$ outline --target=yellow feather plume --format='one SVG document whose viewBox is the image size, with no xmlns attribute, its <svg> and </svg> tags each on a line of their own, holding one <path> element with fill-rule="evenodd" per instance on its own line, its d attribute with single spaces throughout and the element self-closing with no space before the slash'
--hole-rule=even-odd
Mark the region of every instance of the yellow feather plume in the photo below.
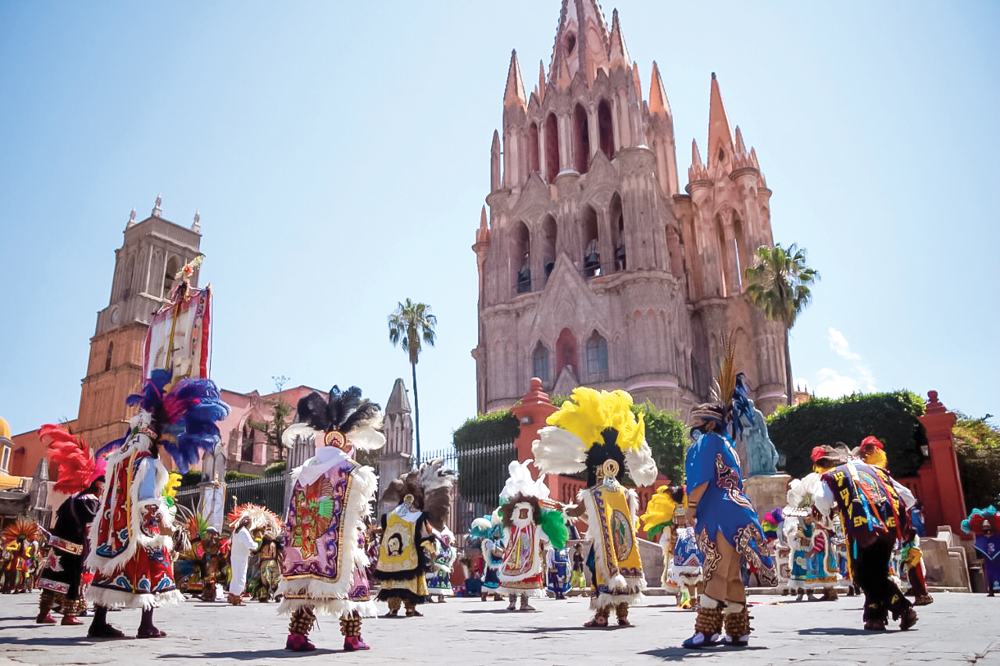
<svg viewBox="0 0 1000 666">
<path fill-rule="evenodd" d="M 644 421 L 641 416 L 637 419 L 630 409 L 634 399 L 624 390 L 616 390 L 612 392 L 600 391 L 587 387 L 578 387 L 573 391 L 571 399 L 565 402 L 560 409 L 547 419 L 547 423 L 573 433 L 585 444 L 585 450 L 590 448 L 593 444 L 603 442 L 601 432 L 607 428 L 615 428 L 618 433 L 617 444 L 623 451 L 636 450 L 643 446 L 645 430 Z"/>
<path fill-rule="evenodd" d="M 162 493 L 162 497 L 166 500 L 167 499 L 173 501 L 176 497 L 177 492 L 182 480 L 181 474 L 174 472 L 170 472 Z"/>
<path fill-rule="evenodd" d="M 664 485 L 659 487 L 656 493 L 650 499 L 645 512 L 640 518 L 643 525 L 643 529 L 647 531 L 655 526 L 673 521 L 674 514 L 677 507 L 677 504 L 669 494 L 669 487 Z"/>
</svg>

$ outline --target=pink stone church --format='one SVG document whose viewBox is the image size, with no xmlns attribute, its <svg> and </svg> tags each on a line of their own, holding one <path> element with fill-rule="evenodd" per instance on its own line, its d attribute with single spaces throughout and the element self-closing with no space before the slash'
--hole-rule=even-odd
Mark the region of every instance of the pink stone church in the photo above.
<svg viewBox="0 0 1000 666">
<path fill-rule="evenodd" d="M 708 398 L 720 351 L 720 337 L 728 331 L 735 337 L 739 366 L 750 379 L 758 407 L 767 414 L 785 400 L 785 329 L 779 324 L 768 322 L 745 302 L 741 275 L 757 246 L 773 244 L 770 216 L 770 195 L 755 153 L 727 117 L 717 79 L 712 73 L 707 148 L 704 161 L 694 140 L 686 187 L 679 186 L 672 113 L 656 62 L 652 63 L 645 97 L 638 64 L 630 60 L 617 9 L 609 27 L 597 0 L 563 0 L 550 63 L 540 63 L 537 83 L 527 95 L 516 53 L 512 53 L 504 96 L 503 129 L 492 136 L 490 187 L 474 244 L 479 274 L 479 337 L 476 349 L 478 409 L 481 413 L 512 405 L 525 393 L 531 377 L 539 377 L 547 393 L 566 395 L 577 385 L 627 389 L 639 403 L 648 399 L 659 407 L 683 412 Z"/>
</svg>

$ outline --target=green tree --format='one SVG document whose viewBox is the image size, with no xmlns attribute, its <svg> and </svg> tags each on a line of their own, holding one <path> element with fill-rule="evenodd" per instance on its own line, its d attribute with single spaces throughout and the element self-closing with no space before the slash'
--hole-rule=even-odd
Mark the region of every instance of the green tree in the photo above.
<svg viewBox="0 0 1000 666">
<path fill-rule="evenodd" d="M 420 462 L 420 424 L 416 366 L 423 342 L 433 347 L 436 339 L 435 328 L 437 324 L 436 318 L 430 311 L 430 306 L 422 303 L 414 303 L 408 297 L 404 303 L 398 303 L 397 308 L 388 318 L 389 338 L 394 346 L 401 344 L 406 351 L 411 365 L 413 386 L 416 440 L 416 461 Z"/>
<path fill-rule="evenodd" d="M 982 508 L 1000 503 L 1000 429 L 988 424 L 989 414 L 982 418 L 973 418 L 956 411 L 958 419 L 953 429 L 956 454 L 966 507 L 966 513 L 970 513 L 974 508 Z"/>
<path fill-rule="evenodd" d="M 277 448 L 277 461 L 284 461 L 285 448 L 282 442 L 282 435 L 290 423 L 289 417 L 294 412 L 295 408 L 287 402 L 279 395 L 278 399 L 266 401 L 271 405 L 271 420 L 261 421 L 248 420 L 247 425 L 252 429 L 264 434 L 267 451 L 272 447 Z"/>
<path fill-rule="evenodd" d="M 659 409 L 648 400 L 644 403 L 632 406 L 632 411 L 637 414 L 642 414 L 645 422 L 645 437 L 660 473 L 670 479 L 671 483 L 675 485 L 684 484 L 684 474 L 685 450 L 689 441 L 685 424 L 679 420 L 677 412 L 672 413 Z"/>
<path fill-rule="evenodd" d="M 750 304 L 760 310 L 768 320 L 782 323 L 785 327 L 785 361 L 788 406 L 793 404 L 794 392 L 789 347 L 789 331 L 793 327 L 798 316 L 811 300 L 810 285 L 821 278 L 819 273 L 806 265 L 806 251 L 793 244 L 786 250 L 776 243 L 774 247 L 761 246 L 755 251 L 752 265 L 746 269 L 744 274 L 746 285 L 745 295 Z"/>
</svg>

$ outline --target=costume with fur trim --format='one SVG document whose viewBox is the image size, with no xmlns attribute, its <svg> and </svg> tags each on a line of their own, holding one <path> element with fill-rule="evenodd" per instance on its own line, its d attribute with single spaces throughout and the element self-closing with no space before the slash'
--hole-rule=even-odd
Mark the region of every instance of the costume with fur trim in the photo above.
<svg viewBox="0 0 1000 666">
<path fill-rule="evenodd" d="M 499 578 L 499 569 L 503 562 L 503 531 L 498 512 L 494 512 L 473 520 L 470 529 L 470 539 L 474 542 L 478 542 L 483 558 L 483 572 L 481 595 L 482 601 L 486 600 L 488 594 L 496 594 L 500 583 Z"/>
<path fill-rule="evenodd" d="M 420 464 L 419 468 L 403 475 L 389 483 L 382 501 L 397 502 L 397 506 L 382 518 L 382 537 L 377 565 L 373 573 L 382 585 L 377 599 L 389 603 L 389 616 L 396 616 L 401 606 L 405 606 L 407 617 L 420 615 L 415 606 L 425 602 L 428 592 L 426 578 L 433 552 L 432 529 L 444 530 L 450 511 L 450 490 L 455 480 L 455 473 L 444 468 L 442 458 Z"/>
<path fill-rule="evenodd" d="M 1000 515 L 995 507 L 991 505 L 984 509 L 976 509 L 962 522 L 962 530 L 975 536 L 974 548 L 983 556 L 983 567 L 987 585 L 987 593 L 992 597 L 1000 588 Z"/>
<path fill-rule="evenodd" d="M 299 437 L 313 438 L 323 445 L 316 454 L 293 472 L 294 483 L 287 512 L 281 556 L 282 579 L 276 592 L 283 597 L 278 612 L 291 613 L 290 634 L 285 648 L 300 651 L 313 649 L 306 636 L 317 613 L 330 614 L 346 620 L 357 631 L 345 636 L 345 649 L 361 649 L 360 630 L 361 618 L 376 615 L 366 572 L 369 561 L 365 548 L 371 504 L 377 495 L 378 479 L 372 468 L 360 464 L 351 457 L 356 449 L 373 450 L 385 445 L 385 437 L 380 433 L 382 418 L 379 405 L 362 398 L 361 390 L 353 386 L 343 392 L 335 385 L 326 397 L 314 392 L 300 400 L 297 408 L 299 423 L 291 425 L 283 435 L 283 443 L 290 448 Z"/>
<path fill-rule="evenodd" d="M 788 588 L 801 594 L 807 591 L 811 597 L 813 591 L 823 590 L 827 599 L 836 597 L 835 586 L 840 580 L 840 565 L 832 517 L 815 508 L 815 499 L 822 491 L 822 482 L 818 473 L 813 472 L 800 479 L 793 480 L 786 496 L 787 504 L 783 512 L 783 529 L 791 550 Z"/>
<path fill-rule="evenodd" d="M 426 574 L 428 590 L 430 596 L 448 597 L 455 596 L 450 580 L 457 554 L 454 544 L 454 535 L 449 528 L 440 531 L 434 530 L 432 534 L 434 553 L 430 563 L 431 570 Z"/>
<path fill-rule="evenodd" d="M 587 470 L 587 487 L 578 493 L 578 502 L 583 506 L 589 530 L 586 536 L 594 542 L 588 562 L 591 572 L 593 593 L 590 604 L 596 615 L 586 626 L 606 627 L 611 607 L 615 608 L 619 624 L 628 625 L 628 606 L 641 601 L 646 586 L 637 539 L 638 517 L 638 498 L 634 490 L 624 488 L 621 483 L 626 471 L 637 485 L 650 485 L 656 480 L 657 468 L 644 436 L 645 427 L 642 415 L 636 416 L 630 409 L 633 403 L 631 395 L 621 390 L 610 392 L 578 387 L 560 409 L 549 417 L 533 444 L 536 466 L 544 473 L 575 473 Z"/>
</svg>

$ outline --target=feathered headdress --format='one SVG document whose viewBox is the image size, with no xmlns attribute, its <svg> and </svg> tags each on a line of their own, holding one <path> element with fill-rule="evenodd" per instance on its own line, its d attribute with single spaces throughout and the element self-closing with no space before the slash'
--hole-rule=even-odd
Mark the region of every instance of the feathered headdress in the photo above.
<svg viewBox="0 0 1000 666">
<path fill-rule="evenodd" d="M 154 369 L 144 384 L 141 393 L 130 395 L 126 400 L 127 405 L 136 406 L 150 415 L 152 431 L 160 433 L 157 442 L 174 461 L 179 471 L 183 474 L 189 470 L 190 466 L 199 462 L 203 452 L 213 451 L 220 440 L 220 432 L 216 423 L 229 415 L 229 406 L 222 401 L 219 389 L 211 379 L 185 378 L 171 386 L 172 373 L 168 370 Z M 133 419 L 132 427 L 125 438 L 111 442 L 100 449 L 99 454 L 105 453 L 125 444 L 129 436 L 137 434 L 140 430 L 139 423 L 143 420 L 141 414 Z"/>
<path fill-rule="evenodd" d="M 421 464 L 419 468 L 411 471 L 390 482 L 381 500 L 401 504 L 407 496 L 412 496 L 412 507 L 425 513 L 428 521 L 434 528 L 440 530 L 444 528 L 449 517 L 451 505 L 450 490 L 456 479 L 456 472 L 443 468 L 443 459 L 439 458 Z"/>
<path fill-rule="evenodd" d="M 791 481 L 786 497 L 787 504 L 783 515 L 801 517 L 809 514 L 814 504 L 815 498 L 822 493 L 822 483 L 820 475 L 814 472 L 807 475 L 801 479 L 795 479 Z"/>
<path fill-rule="evenodd" d="M 992 505 L 984 509 L 974 509 L 970 515 L 962 522 L 961 527 L 967 533 L 978 535 L 982 534 L 984 526 L 988 523 L 992 528 L 995 533 L 1000 533 L 1000 517 L 996 508 Z"/>
<path fill-rule="evenodd" d="M 538 480 L 533 480 L 529 466 L 533 460 L 529 459 L 522 463 L 514 459 L 508 466 L 509 476 L 501 493 L 499 513 L 503 524 L 509 528 L 513 521 L 513 510 L 519 503 L 527 503 L 531 505 L 535 522 L 542 528 L 556 549 L 563 549 L 568 538 L 568 529 L 565 523 L 565 516 L 556 503 L 549 500 L 550 492 L 544 481 L 544 474 L 540 474 Z"/>
<path fill-rule="evenodd" d="M 650 498 L 644 514 L 639 517 L 647 534 L 648 539 L 655 541 L 665 528 L 673 525 L 676 509 L 683 504 L 685 500 L 684 486 L 671 486 L 662 485 L 657 488 L 657 492 Z"/>
<path fill-rule="evenodd" d="M 352 447 L 359 450 L 374 450 L 382 447 L 386 440 L 381 432 L 382 416 L 379 405 L 363 398 L 361 389 L 353 386 L 342 392 L 336 384 L 331 389 L 326 399 L 319 392 L 313 392 L 299 400 L 297 407 L 298 422 L 288 427 L 283 433 L 282 442 L 287 447 L 293 447 L 296 437 L 316 437 L 329 446 L 336 446 L 344 449 Z"/>
<path fill-rule="evenodd" d="M 53 487 L 57 492 L 73 495 L 86 489 L 97 480 L 106 474 L 106 458 L 95 458 L 89 447 L 81 437 L 74 436 L 58 425 L 47 424 L 38 429 L 41 442 L 47 446 L 49 459 L 52 464 L 58 466 L 58 477 Z"/>
<path fill-rule="evenodd" d="M 244 518 L 248 518 L 250 522 L 249 531 L 261 530 L 263 535 L 275 541 L 282 532 L 282 522 L 276 514 L 264 507 L 250 503 L 245 503 L 234 508 L 227 516 L 227 522 L 234 531 Z"/>
<path fill-rule="evenodd" d="M 744 427 L 742 417 L 746 418 L 748 423 L 754 423 L 754 409 L 745 374 L 736 370 L 736 345 L 732 336 L 726 335 L 721 339 L 722 357 L 720 368 L 715 378 L 712 390 L 712 402 L 699 405 L 691 411 L 691 423 L 694 428 L 700 423 L 707 421 L 715 422 L 719 430 L 727 432 L 734 440 L 742 437 Z"/>
<path fill-rule="evenodd" d="M 653 483 L 658 475 L 656 465 L 644 436 L 645 428 L 642 415 L 637 416 L 629 409 L 633 403 L 631 395 L 622 390 L 600 391 L 587 387 L 577 387 L 561 408 L 547 419 L 548 425 L 539 431 L 539 439 L 533 442 L 534 464 L 545 473 L 571 474 L 588 470 L 588 486 L 597 485 L 597 469 L 610 459 L 618 463 L 617 479 L 622 480 L 626 469 L 636 485 L 647 486 Z"/>
<path fill-rule="evenodd" d="M 773 510 L 765 514 L 761 519 L 761 525 L 765 538 L 777 538 L 779 528 L 784 521 L 784 511 L 781 507 L 777 507 Z"/>
<path fill-rule="evenodd" d="M 5 543 L 11 543 L 19 541 L 32 542 L 38 537 L 38 525 L 36 521 L 21 517 L 17 519 L 14 523 L 10 524 L 4 529 L 3 538 Z"/>
<path fill-rule="evenodd" d="M 488 538 L 493 527 L 490 517 L 487 515 L 473 520 L 471 524 L 468 536 L 470 545 L 474 545 L 483 539 Z"/>
<path fill-rule="evenodd" d="M 884 469 L 887 467 L 887 456 L 885 452 L 883 443 L 877 438 L 873 436 L 867 436 L 862 441 L 858 449 L 858 456 L 862 458 L 866 464 L 880 467 Z"/>
</svg>

